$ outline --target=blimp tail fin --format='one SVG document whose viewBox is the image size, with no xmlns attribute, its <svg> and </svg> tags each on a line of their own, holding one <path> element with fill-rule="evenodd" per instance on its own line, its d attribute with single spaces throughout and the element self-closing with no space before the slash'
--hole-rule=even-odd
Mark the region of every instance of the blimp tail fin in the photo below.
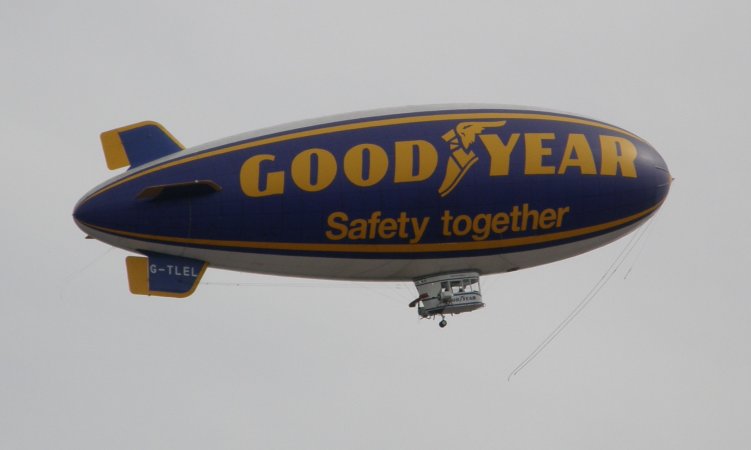
<svg viewBox="0 0 751 450">
<path fill-rule="evenodd" d="M 192 294 L 198 285 L 208 265 L 205 261 L 188 258 L 149 252 L 146 257 L 130 256 L 126 258 L 126 265 L 130 290 L 133 294 L 142 295 L 152 295 L 166 297 L 185 298 Z"/>
<path fill-rule="evenodd" d="M 146 121 L 104 132 L 100 136 L 108 168 L 112 170 L 124 167 L 133 168 L 157 159 L 183 150 L 184 146 L 176 139 L 159 123 L 151 121 Z"/>
</svg>

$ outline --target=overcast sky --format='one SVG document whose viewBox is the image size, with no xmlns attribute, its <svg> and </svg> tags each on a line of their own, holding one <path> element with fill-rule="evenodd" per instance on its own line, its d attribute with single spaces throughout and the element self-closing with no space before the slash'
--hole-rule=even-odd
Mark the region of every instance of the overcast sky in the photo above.
<svg viewBox="0 0 751 450">
<path fill-rule="evenodd" d="M 751 68 L 751 7 L 744 1 L 461 1 L 288 2 L 284 1 L 67 2 L 0 0 L 0 161 L 3 208 L 0 313 L 0 449 L 302 449 L 499 449 L 746 449 L 751 447 L 751 308 L 748 284 L 751 242 L 749 115 Z M 550 346 L 509 382 L 506 377 L 585 296 L 628 242 L 628 238 L 582 256 L 537 268 L 482 279 L 486 309 L 451 318 L 445 330 L 406 307 L 416 293 L 410 284 L 313 281 L 209 270 L 197 292 L 186 301 L 139 297 L 128 294 L 123 251 L 84 238 L 70 217 L 74 204 L 88 189 L 110 177 L 99 145 L 99 132 L 146 119 L 159 121 L 187 146 L 281 123 L 356 110 L 449 102 L 482 102 L 536 106 L 582 114 L 621 126 L 645 138 L 662 154 L 676 180 L 665 205 L 638 246 L 601 293 Z"/>
</svg>

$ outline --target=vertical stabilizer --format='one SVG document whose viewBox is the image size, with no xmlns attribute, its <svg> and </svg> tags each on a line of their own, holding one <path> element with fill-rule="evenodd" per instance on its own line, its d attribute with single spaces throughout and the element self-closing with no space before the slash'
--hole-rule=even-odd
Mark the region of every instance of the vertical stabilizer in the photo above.
<svg viewBox="0 0 751 450">
<path fill-rule="evenodd" d="M 160 158 L 180 151 L 184 149 L 183 145 L 176 139 L 160 124 L 152 121 L 146 121 L 104 132 L 100 136 L 108 168 L 112 170 L 124 167 L 134 168 Z"/>
<path fill-rule="evenodd" d="M 126 265 L 130 290 L 133 294 L 183 298 L 189 296 L 194 292 L 208 265 L 206 262 L 194 259 L 148 252 L 147 257 L 130 256 L 126 258 Z"/>
</svg>

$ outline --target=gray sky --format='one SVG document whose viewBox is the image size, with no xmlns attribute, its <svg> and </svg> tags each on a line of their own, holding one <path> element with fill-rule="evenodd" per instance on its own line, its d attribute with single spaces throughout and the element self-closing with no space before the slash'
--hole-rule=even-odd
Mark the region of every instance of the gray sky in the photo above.
<svg viewBox="0 0 751 450">
<path fill-rule="evenodd" d="M 6 0 L 0 3 L 0 161 L 3 204 L 0 321 L 0 447 L 9 449 L 406 448 L 747 449 L 751 444 L 751 337 L 748 277 L 751 220 L 748 140 L 751 67 L 751 7 L 740 1 L 625 1 L 301 2 L 43 2 Z M 183 301 L 131 296 L 127 289 L 123 252 L 84 238 L 69 216 L 78 197 L 113 174 L 107 171 L 98 138 L 99 132 L 146 119 L 160 121 L 188 147 L 236 133 L 297 120 L 362 109 L 448 102 L 483 102 L 529 105 L 574 112 L 619 125 L 647 139 L 664 157 L 677 181 L 649 233 L 595 301 L 536 360 L 508 383 L 507 376 L 575 306 L 627 244 L 627 239 L 582 256 L 538 268 L 483 279 L 485 310 L 452 318 L 444 331 L 406 307 L 415 292 L 409 284 L 354 284 L 209 271 L 195 295 Z"/>
</svg>

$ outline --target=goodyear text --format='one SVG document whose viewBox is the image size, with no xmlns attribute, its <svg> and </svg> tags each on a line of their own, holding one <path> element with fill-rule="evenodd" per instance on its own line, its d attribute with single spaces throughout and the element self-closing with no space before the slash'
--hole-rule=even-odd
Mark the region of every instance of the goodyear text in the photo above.
<svg viewBox="0 0 751 450">
<path fill-rule="evenodd" d="M 578 133 L 510 133 L 505 135 L 490 133 L 468 134 L 473 130 L 504 126 L 504 121 L 488 123 L 478 122 L 462 122 L 443 137 L 448 144 L 444 150 L 450 152 L 444 171 L 444 180 L 439 191 L 440 196 L 448 195 L 458 184 L 479 158 L 486 158 L 489 169 L 483 176 L 494 177 L 508 176 L 514 170 L 522 170 L 524 175 L 538 175 L 551 176 L 575 173 L 586 175 L 637 177 L 636 165 L 637 149 L 632 141 L 624 137 L 602 134 L 593 137 Z M 434 144 L 426 140 L 393 141 L 388 147 L 368 142 L 349 147 L 339 160 L 335 153 L 325 148 L 306 148 L 296 154 L 288 165 L 279 163 L 274 154 L 257 154 L 247 159 L 241 167 L 239 177 L 242 191 L 246 196 L 254 198 L 284 194 L 290 181 L 303 192 L 318 192 L 326 189 L 341 175 L 353 186 L 368 188 L 385 181 L 397 184 L 421 182 L 431 178 L 439 167 L 439 151 Z M 511 157 L 521 152 L 525 163 L 517 169 L 511 166 Z M 553 148 L 562 150 L 559 155 L 553 155 Z"/>
</svg>

